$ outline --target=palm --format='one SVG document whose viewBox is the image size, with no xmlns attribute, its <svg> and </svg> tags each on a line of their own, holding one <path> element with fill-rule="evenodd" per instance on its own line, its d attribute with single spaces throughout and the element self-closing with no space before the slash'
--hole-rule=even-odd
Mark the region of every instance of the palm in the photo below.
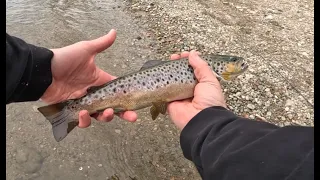
<svg viewBox="0 0 320 180">
<path fill-rule="evenodd" d="M 112 45 L 116 37 L 116 32 L 113 30 L 106 35 L 95 40 L 79 42 L 69 46 L 58 49 L 53 49 L 54 56 L 52 60 L 51 69 L 52 69 L 53 81 L 44 94 L 41 99 L 48 103 L 55 103 L 71 99 L 78 98 L 86 94 L 86 91 L 89 87 L 102 85 L 115 78 L 115 77 L 103 71 L 96 66 L 94 62 L 95 56 Z M 87 127 L 91 124 L 91 119 L 87 110 L 83 110 L 79 112 L 79 127 Z M 101 121 L 112 121 L 114 114 L 112 109 L 108 109 L 101 113 L 92 115 L 92 116 Z M 128 111 L 117 114 L 122 118 L 132 122 L 137 119 L 136 113 L 132 111 Z"/>
<path fill-rule="evenodd" d="M 42 98 L 44 101 L 52 103 L 59 102 L 67 99 L 71 99 L 80 97 L 85 95 L 87 88 L 93 86 L 97 86 L 107 82 L 111 80 L 115 77 L 105 72 L 100 69 L 95 65 L 94 60 L 95 56 L 98 52 L 91 48 L 89 42 L 80 42 L 63 48 L 51 50 L 54 52 L 54 57 L 52 63 L 52 67 L 53 81 L 52 86 L 48 89 L 46 93 Z"/>
</svg>

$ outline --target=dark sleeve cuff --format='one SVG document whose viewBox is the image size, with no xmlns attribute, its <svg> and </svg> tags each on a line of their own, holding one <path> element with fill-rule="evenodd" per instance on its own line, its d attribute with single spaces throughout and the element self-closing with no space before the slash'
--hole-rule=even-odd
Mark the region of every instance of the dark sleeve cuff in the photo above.
<svg viewBox="0 0 320 180">
<path fill-rule="evenodd" d="M 51 61 L 53 57 L 53 52 L 48 49 L 28 44 L 30 52 L 29 55 L 30 56 L 26 67 L 19 84 L 16 89 L 12 99 L 16 102 L 34 101 L 39 100 L 49 86 L 52 82 Z"/>
<path fill-rule="evenodd" d="M 222 128 L 227 124 L 236 119 L 237 119 L 237 116 L 233 113 L 225 108 L 221 107 L 211 107 L 203 110 L 190 120 L 189 122 L 184 128 L 181 133 L 180 138 L 181 147 L 183 151 L 184 156 L 188 159 L 191 160 L 199 159 L 200 158 L 192 157 L 193 152 L 198 152 L 199 150 L 193 148 L 202 147 L 198 145 L 197 146 L 193 146 L 195 142 L 204 141 L 206 136 L 203 136 L 203 134 L 207 134 L 213 129 L 211 128 L 213 124 L 217 124 L 217 129 Z M 199 139 L 199 138 L 203 138 L 204 139 Z M 197 162 L 194 163 L 197 164 Z"/>
</svg>

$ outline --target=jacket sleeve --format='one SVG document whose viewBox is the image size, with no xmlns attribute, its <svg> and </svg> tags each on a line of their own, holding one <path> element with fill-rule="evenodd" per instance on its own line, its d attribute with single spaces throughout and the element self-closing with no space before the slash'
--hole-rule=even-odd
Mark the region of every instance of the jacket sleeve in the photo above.
<svg viewBox="0 0 320 180">
<path fill-rule="evenodd" d="M 53 52 L 48 49 L 40 47 L 35 46 L 27 43 L 20 39 L 6 34 L 6 104 L 13 102 L 36 101 L 41 97 L 52 81 L 51 66 L 51 60 L 53 56 Z"/>
<path fill-rule="evenodd" d="M 180 139 L 184 156 L 189 160 L 193 161 L 203 179 L 215 179 L 224 180 L 229 179 L 264 180 L 302 179 L 306 180 L 313 179 L 314 175 L 314 127 L 289 126 L 285 127 L 280 127 L 261 121 L 255 121 L 239 117 L 227 110 L 221 107 L 211 107 L 202 111 L 191 120 L 182 131 Z"/>
</svg>

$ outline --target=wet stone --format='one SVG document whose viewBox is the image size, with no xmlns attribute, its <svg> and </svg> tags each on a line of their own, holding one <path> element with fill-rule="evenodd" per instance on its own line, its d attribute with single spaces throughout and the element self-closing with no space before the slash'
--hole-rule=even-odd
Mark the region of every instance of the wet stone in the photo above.
<svg viewBox="0 0 320 180">
<path fill-rule="evenodd" d="M 33 149 L 25 146 L 17 148 L 15 159 L 20 170 L 26 173 L 34 173 L 40 170 L 41 167 L 43 163 L 44 159 L 40 153 L 34 149 Z"/>
</svg>

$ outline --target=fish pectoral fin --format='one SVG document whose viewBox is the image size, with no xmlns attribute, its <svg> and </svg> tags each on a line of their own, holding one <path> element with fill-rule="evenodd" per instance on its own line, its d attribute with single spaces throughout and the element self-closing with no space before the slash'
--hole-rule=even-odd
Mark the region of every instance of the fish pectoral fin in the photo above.
<svg viewBox="0 0 320 180">
<path fill-rule="evenodd" d="M 141 68 L 140 67 L 140 71 L 146 69 L 153 67 L 158 65 L 163 64 L 169 61 L 154 60 L 150 60 L 150 61 L 145 62 Z"/>
<path fill-rule="evenodd" d="M 152 116 L 152 119 L 155 120 L 158 116 L 160 113 L 164 115 L 166 114 L 167 107 L 167 103 L 165 102 L 154 102 L 151 108 L 150 107 L 150 112 Z"/>
</svg>

